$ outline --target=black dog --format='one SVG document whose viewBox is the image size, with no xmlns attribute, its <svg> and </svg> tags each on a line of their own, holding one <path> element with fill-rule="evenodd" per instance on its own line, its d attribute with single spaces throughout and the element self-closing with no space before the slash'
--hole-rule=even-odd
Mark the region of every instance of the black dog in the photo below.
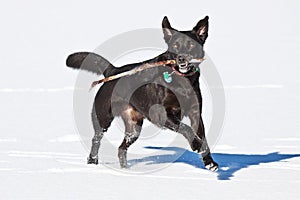
<svg viewBox="0 0 300 200">
<path fill-rule="evenodd" d="M 208 35 L 208 16 L 200 20 L 194 28 L 190 31 L 178 31 L 171 26 L 166 16 L 163 18 L 162 25 L 165 41 L 168 46 L 168 50 L 155 58 L 139 63 L 131 64 L 118 68 L 115 67 L 102 57 L 93 53 L 83 52 L 70 55 L 67 60 L 67 66 L 78 69 L 83 69 L 98 74 L 102 74 L 106 77 L 121 73 L 135 68 L 146 63 L 150 64 L 162 61 L 172 60 L 176 60 L 176 64 L 164 66 L 160 66 L 142 71 L 134 75 L 114 80 L 103 84 L 96 95 L 92 112 L 92 120 L 95 134 L 92 140 L 92 145 L 90 154 L 88 160 L 89 164 L 98 164 L 98 152 L 103 135 L 110 126 L 115 116 L 121 116 L 125 124 L 125 136 L 123 141 L 119 148 L 118 154 L 121 167 L 127 167 L 127 150 L 138 138 L 140 134 L 142 125 L 145 118 L 161 128 L 168 128 L 183 135 L 188 141 L 192 149 L 201 153 L 204 164 L 207 169 L 214 171 L 218 169 L 217 163 L 213 161 L 206 139 L 204 127 L 201 115 L 202 111 L 202 97 L 200 92 L 199 83 L 200 72 L 198 66 L 201 63 L 194 63 L 193 60 L 204 58 L 204 53 L 203 46 Z M 188 116 L 191 122 L 191 127 L 181 122 L 184 116 Z"/>
</svg>

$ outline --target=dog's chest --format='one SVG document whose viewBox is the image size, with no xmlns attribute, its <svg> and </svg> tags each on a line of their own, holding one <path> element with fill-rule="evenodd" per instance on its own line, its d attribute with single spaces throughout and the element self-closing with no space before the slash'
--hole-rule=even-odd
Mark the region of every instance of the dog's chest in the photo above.
<svg viewBox="0 0 300 200">
<path fill-rule="evenodd" d="M 197 93 L 193 87 L 191 83 L 187 78 L 176 76 L 174 76 L 172 83 L 166 83 L 162 77 L 158 77 L 154 82 L 144 85 L 136 90 L 132 96 L 130 102 L 135 107 L 142 112 L 148 114 L 151 107 L 159 105 L 164 107 L 165 109 L 175 113 L 180 112 L 185 115 L 194 105 L 199 103 L 198 100 Z"/>
</svg>

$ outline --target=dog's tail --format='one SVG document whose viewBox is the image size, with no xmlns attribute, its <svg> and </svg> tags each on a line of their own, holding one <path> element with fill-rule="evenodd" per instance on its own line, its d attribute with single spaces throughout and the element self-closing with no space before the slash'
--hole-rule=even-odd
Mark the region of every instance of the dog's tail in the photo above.
<svg viewBox="0 0 300 200">
<path fill-rule="evenodd" d="M 84 70 L 101 75 L 103 74 L 106 77 L 113 73 L 114 69 L 116 69 L 111 63 L 101 56 L 95 53 L 91 52 L 78 52 L 70 55 L 68 57 L 66 61 L 66 65 L 71 68 L 76 69 Z"/>
</svg>

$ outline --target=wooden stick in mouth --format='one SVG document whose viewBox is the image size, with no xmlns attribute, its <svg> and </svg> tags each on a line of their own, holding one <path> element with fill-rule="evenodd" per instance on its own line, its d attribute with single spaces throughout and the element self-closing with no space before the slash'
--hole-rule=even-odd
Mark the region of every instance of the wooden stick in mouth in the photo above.
<svg viewBox="0 0 300 200">
<path fill-rule="evenodd" d="M 128 71 L 124 72 L 101 79 L 97 81 L 94 81 L 91 85 L 90 90 L 94 88 L 97 85 L 101 83 L 108 82 L 122 77 L 127 76 L 133 75 L 137 73 L 146 69 L 148 69 L 160 66 L 172 65 L 176 64 L 176 61 L 174 60 L 168 60 L 166 61 L 162 61 L 154 63 L 148 64 L 150 63 L 145 63 L 140 66 Z M 189 62 L 192 63 L 200 63 L 206 59 L 202 58 L 199 58 L 201 59 L 193 59 Z"/>
</svg>

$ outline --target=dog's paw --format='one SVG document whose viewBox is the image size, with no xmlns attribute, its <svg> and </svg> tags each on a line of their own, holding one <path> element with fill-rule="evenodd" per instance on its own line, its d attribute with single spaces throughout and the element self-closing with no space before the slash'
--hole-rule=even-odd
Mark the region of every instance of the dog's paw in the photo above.
<svg viewBox="0 0 300 200">
<path fill-rule="evenodd" d="M 205 168 L 213 172 L 214 172 L 218 171 L 219 167 L 217 163 L 212 160 L 211 162 L 207 163 L 205 163 Z"/>
<path fill-rule="evenodd" d="M 120 168 L 123 169 L 129 169 L 129 167 L 127 163 L 120 163 Z"/>
<path fill-rule="evenodd" d="M 97 165 L 98 163 L 98 157 L 94 158 L 93 159 L 90 155 L 87 159 L 87 164 L 93 164 Z"/>
</svg>

